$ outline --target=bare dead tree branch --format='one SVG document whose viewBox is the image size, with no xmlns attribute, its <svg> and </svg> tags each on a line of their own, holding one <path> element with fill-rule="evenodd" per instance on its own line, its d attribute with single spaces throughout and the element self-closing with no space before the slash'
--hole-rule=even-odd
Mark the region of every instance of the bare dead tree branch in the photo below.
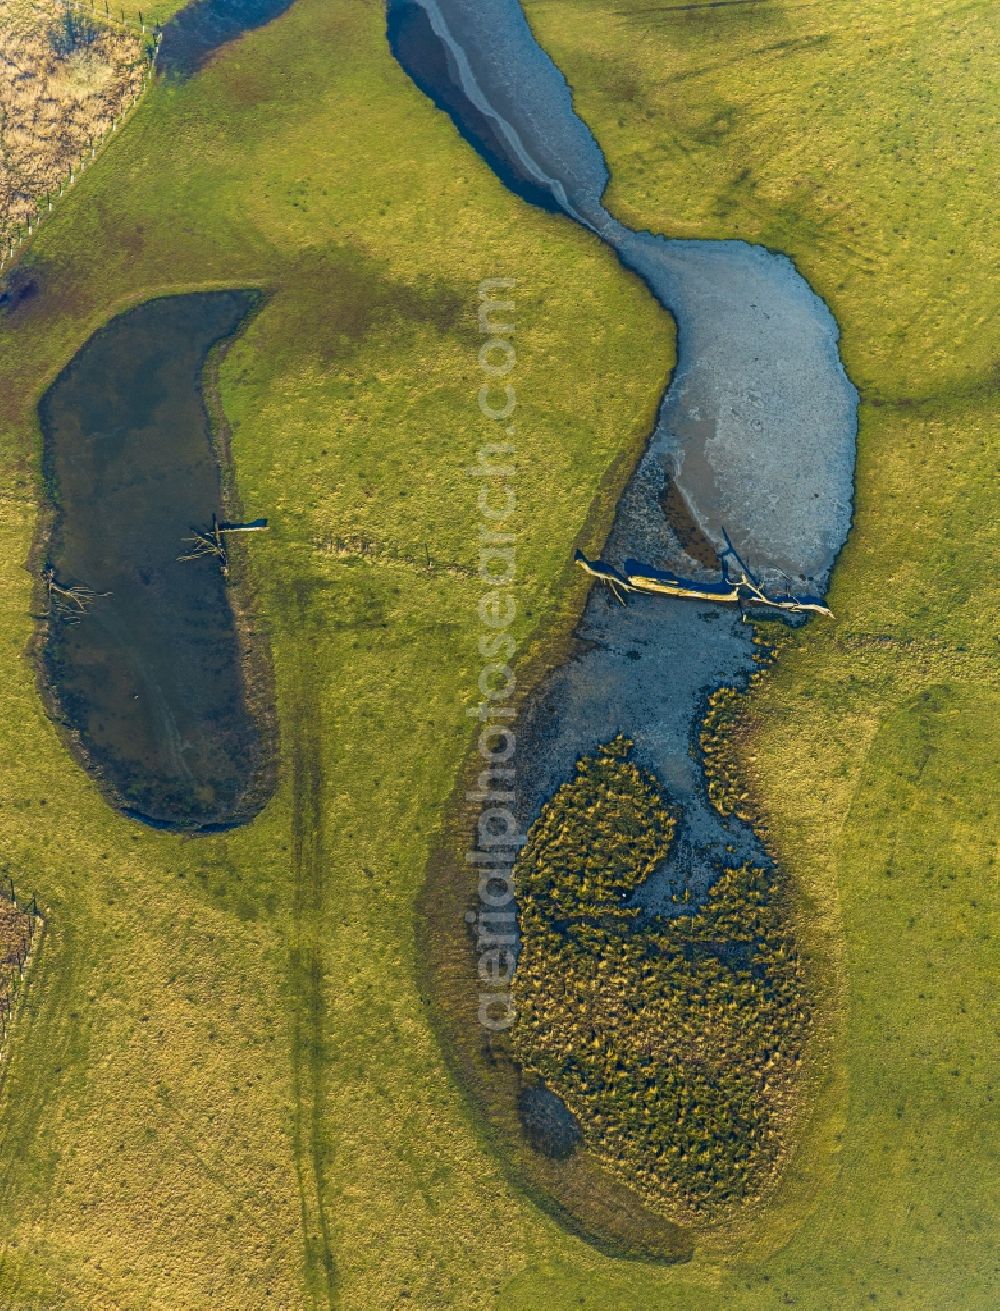
<svg viewBox="0 0 1000 1311">
<path fill-rule="evenodd" d="M 110 592 L 96 592 L 85 584 L 64 585 L 58 581 L 53 566 L 48 566 L 43 570 L 42 575 L 47 587 L 49 614 L 54 609 L 80 614 L 86 613 L 96 598 L 112 595 Z"/>
</svg>

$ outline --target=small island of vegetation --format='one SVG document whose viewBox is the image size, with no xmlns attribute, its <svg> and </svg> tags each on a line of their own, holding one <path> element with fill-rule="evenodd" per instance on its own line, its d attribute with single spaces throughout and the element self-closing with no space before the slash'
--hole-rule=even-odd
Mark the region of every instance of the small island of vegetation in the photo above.
<svg viewBox="0 0 1000 1311">
<path fill-rule="evenodd" d="M 705 1219 L 759 1193 L 783 1157 L 796 1074 L 811 1025 L 805 973 L 795 942 L 779 871 L 748 866 L 723 870 L 702 906 L 667 916 L 647 914 L 629 898 L 666 857 L 677 823 L 654 776 L 630 760 L 631 743 L 621 736 L 578 763 L 576 776 L 558 790 L 532 828 L 517 867 L 522 948 L 513 988 L 520 1015 L 511 1035 L 521 1067 L 559 1097 L 580 1124 L 584 1146 L 650 1204 L 681 1220 Z"/>
</svg>

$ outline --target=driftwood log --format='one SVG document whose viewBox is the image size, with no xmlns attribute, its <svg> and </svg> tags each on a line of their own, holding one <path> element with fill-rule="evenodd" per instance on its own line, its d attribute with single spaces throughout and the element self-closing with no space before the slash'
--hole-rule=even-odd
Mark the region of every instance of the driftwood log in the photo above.
<svg viewBox="0 0 1000 1311">
<path fill-rule="evenodd" d="M 212 525 L 208 532 L 192 528 L 192 535 L 183 541 L 190 543 L 190 549 L 178 556 L 178 561 L 189 561 L 208 556 L 214 556 L 220 560 L 223 575 L 228 577 L 229 569 L 228 552 L 225 539 L 228 534 L 261 531 L 268 529 L 268 520 L 264 518 L 243 522 L 220 521 L 213 513 Z"/>
<path fill-rule="evenodd" d="M 628 593 L 658 594 L 723 604 L 738 604 L 742 612 L 744 606 L 759 606 L 790 613 L 814 613 L 831 616 L 831 610 L 818 597 L 790 595 L 768 596 L 760 583 L 739 556 L 725 532 L 726 550 L 720 555 L 722 582 L 700 582 L 683 578 L 673 573 L 634 561 L 626 561 L 622 572 L 602 560 L 590 560 L 578 550 L 574 558 L 585 571 L 606 584 L 620 603 L 626 604 Z"/>
<path fill-rule="evenodd" d="M 108 592 L 98 593 L 85 584 L 65 585 L 58 581 L 53 567 L 49 565 L 43 569 L 42 576 L 47 588 L 49 613 L 54 607 L 80 614 L 85 613 L 96 598 L 112 594 Z"/>
</svg>

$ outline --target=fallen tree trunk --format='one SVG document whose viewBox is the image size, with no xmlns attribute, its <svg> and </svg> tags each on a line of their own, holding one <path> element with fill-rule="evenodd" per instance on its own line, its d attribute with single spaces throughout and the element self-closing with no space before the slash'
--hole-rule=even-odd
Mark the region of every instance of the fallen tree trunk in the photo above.
<svg viewBox="0 0 1000 1311">
<path fill-rule="evenodd" d="M 759 583 L 741 563 L 741 575 L 734 580 L 730 578 L 724 563 L 722 583 L 695 581 L 633 561 L 626 562 L 624 573 L 600 560 L 590 560 L 577 550 L 575 560 L 585 571 L 607 584 L 620 603 L 625 604 L 628 593 L 656 594 L 715 603 L 759 606 L 791 613 L 818 613 L 831 617 L 832 613 L 818 598 L 789 596 L 768 597 Z"/>
<path fill-rule="evenodd" d="M 110 593 L 97 593 L 85 584 L 64 585 L 59 582 L 52 566 L 48 566 L 42 571 L 42 576 L 46 583 L 50 610 L 55 606 L 60 606 L 84 613 L 97 597 L 110 595 Z"/>
<path fill-rule="evenodd" d="M 225 535 L 240 532 L 254 532 L 266 530 L 268 526 L 268 519 L 264 518 L 243 522 L 219 521 L 213 513 L 212 526 L 207 532 L 192 528 L 192 536 L 183 539 L 191 544 L 191 549 L 177 557 L 179 561 L 189 561 L 208 556 L 216 556 L 221 562 L 223 575 L 228 577 L 229 568 L 228 553 L 224 539 Z"/>
</svg>

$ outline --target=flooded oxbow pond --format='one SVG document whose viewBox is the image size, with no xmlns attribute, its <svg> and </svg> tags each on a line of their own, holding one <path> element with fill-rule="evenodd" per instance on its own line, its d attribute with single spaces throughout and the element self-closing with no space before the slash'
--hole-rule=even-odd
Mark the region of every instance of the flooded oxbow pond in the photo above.
<svg viewBox="0 0 1000 1311">
<path fill-rule="evenodd" d="M 267 798 L 269 754 L 260 723 L 247 702 L 245 660 L 227 582 L 216 556 L 180 560 L 191 532 L 224 517 L 219 462 L 202 379 L 212 350 L 233 336 L 258 304 L 258 293 L 240 290 L 175 296 L 154 300 L 117 317 L 89 339 L 48 390 L 40 405 L 47 483 L 54 513 L 48 547 L 47 574 L 59 590 L 49 592 L 43 674 L 54 712 L 70 732 L 78 754 L 122 810 L 153 825 L 194 830 L 224 827 L 247 820 Z"/>
</svg>

